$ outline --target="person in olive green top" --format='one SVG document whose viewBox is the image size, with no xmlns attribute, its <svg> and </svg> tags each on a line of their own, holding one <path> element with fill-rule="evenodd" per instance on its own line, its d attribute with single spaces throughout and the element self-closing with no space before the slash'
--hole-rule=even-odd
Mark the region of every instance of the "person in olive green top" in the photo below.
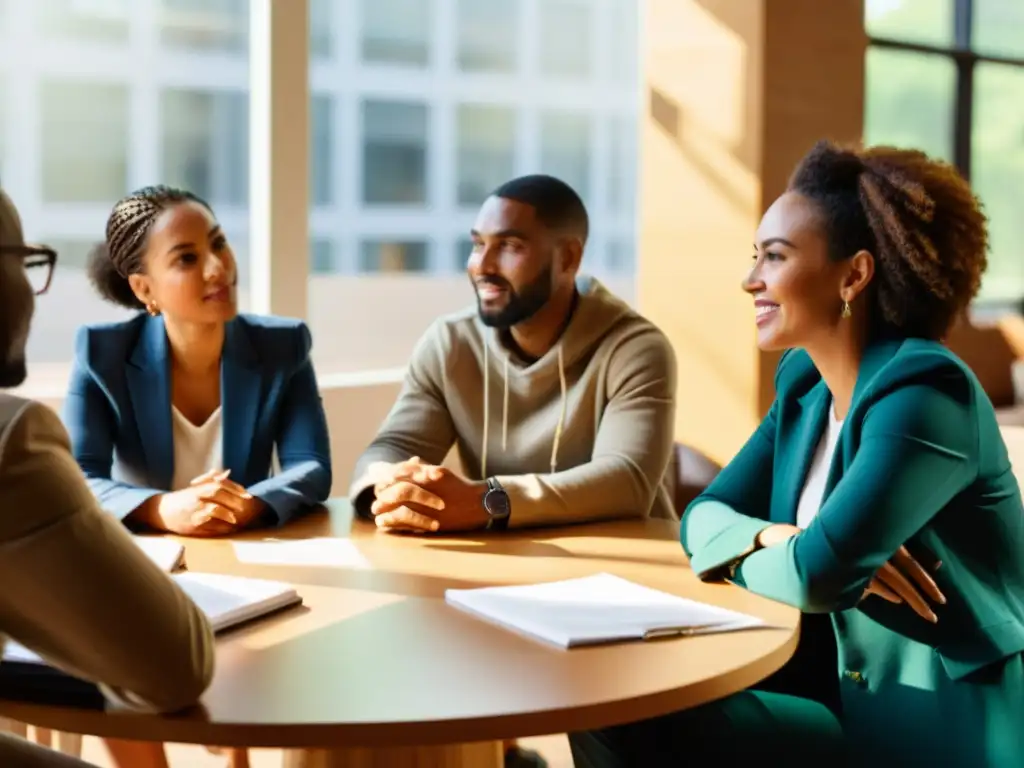
<svg viewBox="0 0 1024 768">
<path fill-rule="evenodd" d="M 955 170 L 916 151 L 887 148 L 852 150 L 822 142 L 800 163 L 786 192 L 767 211 L 759 228 L 753 266 L 744 286 L 754 300 L 761 349 L 787 348 L 776 373 L 776 401 L 748 443 L 682 517 L 681 538 L 695 572 L 704 580 L 727 580 L 811 614 L 829 614 L 838 651 L 841 712 L 838 722 L 821 703 L 756 689 L 659 720 L 571 736 L 577 766 L 685 765 L 698 755 L 719 757 L 722 765 L 749 758 L 761 765 L 788 765 L 812 754 L 830 765 L 1012 767 L 1024 764 L 1024 506 L 989 399 L 968 367 L 939 342 L 976 293 L 986 264 L 987 228 L 979 203 Z"/>
</svg>

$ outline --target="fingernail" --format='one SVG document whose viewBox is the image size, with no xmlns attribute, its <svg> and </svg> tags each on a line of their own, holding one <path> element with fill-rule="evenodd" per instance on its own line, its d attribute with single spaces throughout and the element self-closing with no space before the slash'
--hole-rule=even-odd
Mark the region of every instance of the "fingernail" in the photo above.
<svg viewBox="0 0 1024 768">
<path fill-rule="evenodd" d="M 938 602 L 942 605 L 946 605 L 947 601 L 944 595 L 939 595 L 939 598 Z"/>
<path fill-rule="evenodd" d="M 439 528 L 439 522 L 435 520 L 433 521 L 432 521 L 430 525 L 430 529 L 433 531 L 437 531 Z"/>
<path fill-rule="evenodd" d="M 929 620 L 933 623 L 937 623 L 938 619 L 937 615 L 933 613 L 931 613 L 929 617 Z"/>
</svg>

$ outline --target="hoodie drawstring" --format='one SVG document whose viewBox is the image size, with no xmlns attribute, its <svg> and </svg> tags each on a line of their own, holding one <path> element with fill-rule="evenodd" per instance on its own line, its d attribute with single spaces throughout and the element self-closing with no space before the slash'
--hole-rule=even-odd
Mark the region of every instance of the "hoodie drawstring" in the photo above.
<svg viewBox="0 0 1024 768">
<path fill-rule="evenodd" d="M 550 462 L 551 473 L 557 472 L 558 453 L 567 413 L 567 380 L 565 372 L 563 350 L 560 344 L 557 349 L 560 390 L 560 413 L 554 434 Z M 483 376 L 484 381 L 483 406 L 483 419 L 481 455 L 481 474 L 484 478 L 488 477 L 487 468 L 489 433 L 489 392 L 490 388 L 489 361 L 489 344 L 485 341 L 484 345 Z M 509 411 L 509 355 L 503 355 L 503 403 L 502 426 L 502 452 L 507 451 L 507 438 Z"/>
<path fill-rule="evenodd" d="M 557 349 L 558 355 L 558 362 L 560 385 L 560 413 L 554 436 L 550 464 L 552 473 L 557 472 L 557 460 L 559 445 L 566 417 L 567 401 L 567 385 L 564 364 L 562 347 L 560 344 Z"/>
</svg>

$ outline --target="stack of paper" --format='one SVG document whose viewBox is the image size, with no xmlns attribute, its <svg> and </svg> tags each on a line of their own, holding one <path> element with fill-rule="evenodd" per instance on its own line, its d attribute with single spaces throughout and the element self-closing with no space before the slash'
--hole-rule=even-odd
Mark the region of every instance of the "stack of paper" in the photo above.
<svg viewBox="0 0 1024 768">
<path fill-rule="evenodd" d="M 636 584 L 605 572 L 589 577 L 535 585 L 446 591 L 446 601 L 457 607 L 506 627 L 563 648 L 677 635 L 689 635 L 724 632 L 767 626 L 764 621 L 756 617 L 683 598 Z"/>
</svg>

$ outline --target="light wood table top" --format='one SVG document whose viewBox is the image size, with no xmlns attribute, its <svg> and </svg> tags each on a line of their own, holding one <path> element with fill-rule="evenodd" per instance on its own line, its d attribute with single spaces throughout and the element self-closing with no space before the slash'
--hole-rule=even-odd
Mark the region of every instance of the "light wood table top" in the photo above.
<svg viewBox="0 0 1024 768">
<path fill-rule="evenodd" d="M 569 528 L 448 537 L 395 536 L 378 532 L 372 524 L 353 519 L 347 502 L 337 501 L 280 531 L 256 531 L 234 540 L 186 540 L 188 569 L 282 580 L 297 584 L 305 605 L 228 633 L 219 640 L 217 673 L 200 709 L 175 716 L 106 713 L 0 702 L 3 716 L 61 731 L 146 740 L 256 747 L 328 748 L 433 745 L 496 740 L 593 728 L 660 715 L 726 696 L 766 678 L 790 659 L 798 639 L 799 611 L 728 585 L 702 584 L 691 574 L 678 541 L 678 525 L 665 521 L 624 521 Z M 473 617 L 443 603 L 444 589 L 563 579 L 606 571 L 658 589 L 761 616 L 780 628 L 571 650 L 556 649 Z M 329 557 L 312 552 L 306 566 L 255 564 L 240 542 L 339 536 Z"/>
</svg>

